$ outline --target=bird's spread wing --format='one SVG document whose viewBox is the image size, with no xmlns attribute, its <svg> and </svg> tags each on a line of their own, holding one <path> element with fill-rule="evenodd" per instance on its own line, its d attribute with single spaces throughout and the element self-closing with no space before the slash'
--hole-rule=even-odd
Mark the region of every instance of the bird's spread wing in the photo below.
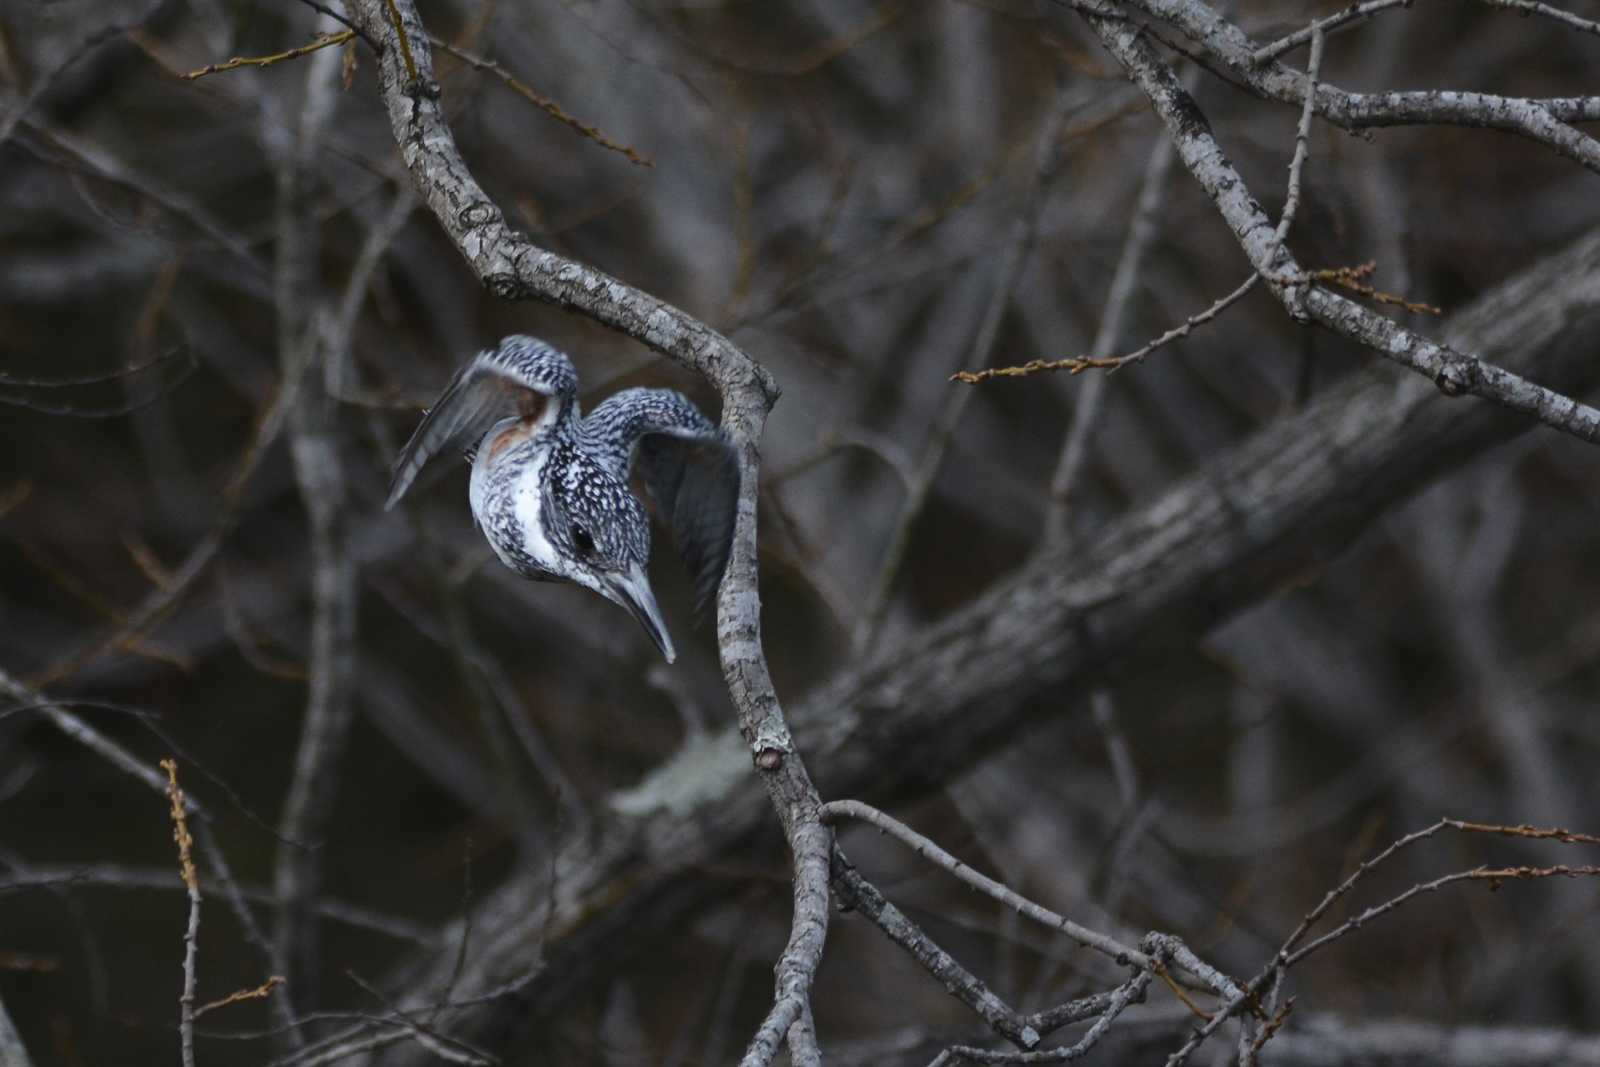
<svg viewBox="0 0 1600 1067">
<path fill-rule="evenodd" d="M 631 458 L 631 474 L 671 535 L 689 571 L 696 608 L 700 611 L 714 596 L 728 559 L 735 522 L 740 478 L 737 454 L 724 433 L 679 392 L 657 389 L 629 389 L 607 398 L 585 420 L 585 427 Z"/>
<path fill-rule="evenodd" d="M 386 509 L 397 503 L 432 456 L 453 447 L 472 447 L 499 421 L 510 418 L 536 419 L 558 386 L 530 357 L 547 353 L 557 356 L 570 374 L 570 364 L 558 352 L 530 338 L 507 338 L 498 348 L 484 351 L 460 368 L 404 446 L 395 463 Z"/>
</svg>

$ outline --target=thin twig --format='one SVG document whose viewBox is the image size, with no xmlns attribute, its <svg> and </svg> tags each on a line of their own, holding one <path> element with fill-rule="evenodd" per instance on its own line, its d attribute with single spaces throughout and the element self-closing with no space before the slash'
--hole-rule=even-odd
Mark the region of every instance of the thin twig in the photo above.
<svg viewBox="0 0 1600 1067">
<path fill-rule="evenodd" d="M 170 804 L 170 816 L 174 826 L 174 838 L 178 846 L 180 872 L 189 898 L 188 924 L 184 938 L 183 988 L 180 1000 L 180 1037 L 183 1067 L 195 1067 L 194 1031 L 196 984 L 196 969 L 201 899 L 197 873 L 192 858 L 193 839 L 188 828 L 184 794 L 178 782 L 176 761 L 167 757 L 159 762 L 167 775 L 167 793 Z"/>
<path fill-rule="evenodd" d="M 381 53 L 381 49 L 375 40 L 345 15 L 315 0 L 299 0 L 303 4 L 352 30 L 371 48 L 374 53 Z"/>
<path fill-rule="evenodd" d="M 1308 154 L 1310 129 L 1318 80 L 1324 52 L 1324 36 L 1320 28 L 1313 27 L 1303 109 L 1296 131 L 1285 202 L 1275 234 L 1276 241 L 1280 244 L 1285 241 L 1293 223 L 1300 202 L 1303 167 Z"/>
<path fill-rule="evenodd" d="M 1197 327 L 1208 322 L 1252 290 L 1259 281 L 1261 276 L 1253 274 L 1238 287 L 1202 311 L 1190 317 L 1182 324 L 1169 330 L 1133 352 L 1109 358 L 1099 358 L 1089 355 L 1049 361 L 1036 359 L 1020 365 L 972 371 L 960 371 L 951 375 L 950 380 L 971 384 L 978 384 L 999 377 L 1024 377 L 1040 373 L 1063 371 L 1075 375 L 1091 369 L 1114 371 L 1143 360 L 1146 356 L 1172 342 L 1184 338 Z"/>
<path fill-rule="evenodd" d="M 1315 322 L 1429 378 L 1446 396 L 1478 395 L 1587 441 L 1600 443 L 1600 411 L 1513 373 L 1420 336 L 1386 318 L 1321 288 L 1300 283 L 1303 273 L 1284 244 L 1272 240 L 1275 231 L 1233 163 L 1226 156 L 1193 98 L 1179 84 L 1162 57 L 1145 36 L 1122 21 L 1079 8 L 1106 48 L 1145 93 L 1175 141 L 1180 157 L 1221 214 L 1256 271 L 1269 279 L 1275 296 L 1297 322 Z M 1565 127 L 1583 141 L 1557 138 L 1558 142 L 1593 170 L 1600 171 L 1600 143 Z M 1138 5 L 1163 15 L 1180 13 L 1172 7 L 1178 0 L 1137 0 Z M 1552 114 L 1537 108 L 1526 117 L 1529 123 L 1557 124 Z M 1184 9 L 1187 25 L 1198 20 L 1197 12 L 1208 9 L 1197 0 L 1190 0 L 1193 9 Z M 1304 103 L 1304 92 L 1296 92 L 1296 103 Z"/>
<path fill-rule="evenodd" d="M 880 810 L 862 802 L 853 800 L 835 800 L 823 805 L 820 813 L 825 822 L 836 822 L 842 818 L 851 818 L 866 822 L 901 841 L 922 857 L 945 869 L 961 881 L 1042 924 L 1058 930 L 1080 944 L 1095 950 L 1122 964 L 1149 967 L 1149 958 L 1145 953 L 1078 924 L 1023 897 L 1008 887 L 961 862 L 929 839 Z"/>
<path fill-rule="evenodd" d="M 937 981 L 982 1019 L 997 1033 L 1024 1049 L 1036 1048 L 1043 1033 L 939 946 L 907 916 L 883 897 L 880 891 L 857 871 L 836 845 L 833 854 L 833 881 L 840 903 L 875 924 L 890 941 L 900 946 Z"/>
<path fill-rule="evenodd" d="M 1490 6 L 1515 11 L 1525 16 L 1535 14 L 1561 22 L 1574 29 L 1600 37 L 1600 22 L 1582 18 L 1564 10 L 1535 0 L 1479 0 Z"/>
<path fill-rule="evenodd" d="M 245 67 L 264 67 L 305 56 L 326 48 L 343 44 L 356 36 L 355 30 L 346 30 L 321 36 L 311 43 L 278 53 L 255 57 L 234 57 L 222 63 L 209 65 L 180 75 L 181 80 L 191 81 L 213 74 Z"/>
<path fill-rule="evenodd" d="M 384 0 L 391 25 L 395 32 L 401 52 L 402 61 L 407 75 L 407 87 L 414 86 L 418 83 L 417 69 L 403 21 L 395 0 Z"/>
<path fill-rule="evenodd" d="M 195 1010 L 193 1017 L 198 1018 L 202 1015 L 213 1010 L 241 1002 L 266 998 L 276 989 L 286 981 L 281 975 L 272 975 L 261 986 L 239 990 L 227 996 L 208 1003 Z"/>
<path fill-rule="evenodd" d="M 973 341 L 972 360 L 982 366 L 991 361 L 1007 311 L 1035 244 L 1046 198 L 1064 155 L 1062 135 L 1073 99 L 1064 88 L 1058 88 L 1056 97 L 1036 136 L 1035 164 L 1025 199 L 1011 226 L 1011 232 L 996 273 L 995 281 Z M 882 626 L 918 520 L 922 516 L 947 452 L 970 399 L 958 391 L 944 396 L 931 432 L 913 472 L 913 479 L 901 508 L 851 641 L 858 656 L 870 651 L 882 633 Z"/>
<path fill-rule="evenodd" d="M 1098 358 L 1110 357 L 1121 342 L 1147 252 L 1156 239 L 1156 219 L 1167 198 L 1164 190 L 1175 152 L 1171 139 L 1158 133 L 1143 168 L 1139 190 L 1088 355 Z M 1045 544 L 1055 545 L 1069 536 L 1068 501 L 1086 461 L 1102 413 L 1108 383 L 1105 376 L 1093 375 L 1077 390 L 1070 424 L 1050 483 L 1045 525 Z M 1187 87 L 1199 79 L 1198 67 L 1186 72 L 1182 81 Z"/>
<path fill-rule="evenodd" d="M 1108 1003 L 1095 1022 L 1079 1041 L 1070 1046 L 1026 1052 L 998 1052 L 967 1046 L 953 1046 L 947 1050 L 953 1061 L 965 1060 L 970 1062 L 992 1064 L 1028 1064 L 1069 1062 L 1086 1056 L 1104 1036 L 1112 1024 L 1131 1003 L 1143 1002 L 1153 971 L 1147 968 L 1140 971 L 1112 992 Z"/>
<path fill-rule="evenodd" d="M 1411 301 L 1397 295 L 1378 290 L 1361 280 L 1374 272 L 1375 263 L 1370 261 L 1353 267 L 1341 267 L 1309 271 L 1304 277 L 1309 281 L 1330 282 L 1379 303 L 1396 306 L 1413 313 L 1443 316 L 1443 309 L 1429 304 Z"/>
<path fill-rule="evenodd" d="M 643 167 L 654 167 L 654 162 L 631 147 L 612 140 L 596 126 L 586 123 L 567 112 L 554 100 L 539 93 L 521 81 L 498 63 L 458 47 L 438 37 L 429 35 L 431 43 L 474 69 L 495 75 L 508 87 L 560 122 L 603 147 L 626 157 L 630 162 Z"/>
<path fill-rule="evenodd" d="M 1315 36 L 1349 28 L 1385 10 L 1396 7 L 1410 7 L 1415 0 L 1368 0 L 1364 3 L 1354 4 L 1333 14 L 1317 20 L 1305 27 L 1255 51 L 1252 56 L 1253 63 L 1262 64 L 1277 58 L 1312 40 Z"/>
</svg>

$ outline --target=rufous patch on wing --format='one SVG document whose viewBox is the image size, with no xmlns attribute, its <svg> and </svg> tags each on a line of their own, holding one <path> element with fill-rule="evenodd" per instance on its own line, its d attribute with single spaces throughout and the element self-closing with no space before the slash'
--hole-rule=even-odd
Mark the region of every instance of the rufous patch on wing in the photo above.
<svg viewBox="0 0 1600 1067">
<path fill-rule="evenodd" d="M 492 461 L 507 449 L 525 440 L 532 434 L 536 418 L 524 418 L 496 435 L 490 443 L 488 450 L 488 458 Z"/>
</svg>

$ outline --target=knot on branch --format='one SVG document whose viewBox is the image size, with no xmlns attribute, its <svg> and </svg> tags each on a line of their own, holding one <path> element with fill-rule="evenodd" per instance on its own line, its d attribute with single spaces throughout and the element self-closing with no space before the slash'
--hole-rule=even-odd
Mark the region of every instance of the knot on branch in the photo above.
<svg viewBox="0 0 1600 1067">
<path fill-rule="evenodd" d="M 1441 365 L 1433 379 L 1437 388 L 1446 396 L 1456 397 L 1473 391 L 1479 380 L 1479 370 L 1477 362 L 1469 357 L 1447 352 Z"/>
<path fill-rule="evenodd" d="M 488 290 L 500 299 L 509 300 L 523 299 L 531 295 L 528 286 L 512 272 L 498 272 L 484 276 L 483 283 Z"/>
<path fill-rule="evenodd" d="M 438 81 L 431 79 L 425 79 L 418 77 L 409 77 L 401 87 L 401 92 L 415 103 L 419 103 L 423 100 L 438 101 L 442 95 L 442 86 Z"/>
<path fill-rule="evenodd" d="M 503 217 L 497 207 L 489 201 L 484 200 L 475 202 L 459 210 L 457 214 L 458 220 L 462 226 L 468 229 L 476 229 L 500 221 Z"/>
<path fill-rule="evenodd" d="M 759 769 L 769 772 L 778 770 L 782 766 L 786 754 L 781 748 L 767 747 L 761 749 L 755 756 L 754 762 Z"/>
</svg>

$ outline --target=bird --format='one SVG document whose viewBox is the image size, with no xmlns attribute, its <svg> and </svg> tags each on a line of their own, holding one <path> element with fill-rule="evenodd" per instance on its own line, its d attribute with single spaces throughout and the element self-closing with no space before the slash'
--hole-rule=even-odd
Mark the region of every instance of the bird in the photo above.
<svg viewBox="0 0 1600 1067">
<path fill-rule="evenodd" d="M 395 507 L 433 456 L 458 447 L 470 463 L 469 502 L 473 517 L 500 561 L 525 579 L 574 582 L 625 608 L 640 624 L 669 664 L 677 654 L 646 574 L 652 547 L 647 501 L 670 532 L 689 571 L 697 613 L 716 592 L 729 556 L 737 509 L 739 466 L 731 438 L 679 392 L 661 388 L 631 388 L 609 395 L 585 416 L 580 409 L 576 368 L 565 353 L 534 337 L 512 334 L 459 368 L 396 457 L 385 510 Z M 644 502 L 630 483 L 642 488 Z"/>
</svg>

